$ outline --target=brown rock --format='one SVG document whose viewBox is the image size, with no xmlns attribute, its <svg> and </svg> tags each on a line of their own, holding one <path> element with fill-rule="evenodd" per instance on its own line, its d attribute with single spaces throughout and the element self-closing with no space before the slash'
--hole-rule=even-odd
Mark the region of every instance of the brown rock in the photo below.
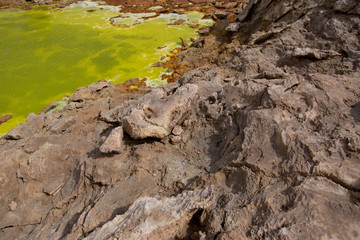
<svg viewBox="0 0 360 240">
<path fill-rule="evenodd" d="M 182 38 L 180 38 L 183 46 L 184 47 L 186 48 L 189 47 L 189 44 L 187 40 Z"/>
<path fill-rule="evenodd" d="M 177 136 L 181 135 L 183 131 L 184 130 L 180 127 L 182 126 L 177 125 L 173 128 L 172 133 L 173 134 Z"/>
<path fill-rule="evenodd" d="M 180 19 L 176 21 L 171 25 L 180 25 L 184 23 L 185 22 L 187 21 L 183 19 Z"/>
<path fill-rule="evenodd" d="M 0 116 L 0 125 L 6 122 L 12 118 L 12 115 L 11 114 L 8 114 Z"/>
<path fill-rule="evenodd" d="M 237 7 L 238 3 L 236 2 L 230 2 L 223 5 L 223 7 L 227 9 L 232 9 Z"/>
<path fill-rule="evenodd" d="M 203 27 L 199 29 L 198 32 L 200 35 L 205 36 L 209 34 L 210 33 L 210 29 L 212 28 L 209 27 Z"/>
<path fill-rule="evenodd" d="M 356 0 L 339 0 L 335 2 L 333 9 L 336 11 L 346 13 L 355 8 L 357 4 Z"/>
<path fill-rule="evenodd" d="M 229 14 L 229 12 L 215 12 L 214 14 L 217 20 L 218 19 L 225 19 Z"/>
<path fill-rule="evenodd" d="M 170 138 L 172 144 L 176 144 L 181 143 L 182 139 L 180 136 L 177 136 L 171 135 Z"/>
<path fill-rule="evenodd" d="M 215 2 L 215 7 L 218 8 L 224 8 L 224 2 L 218 1 Z"/>
<path fill-rule="evenodd" d="M 94 95 L 93 96 L 92 91 L 87 88 L 81 87 L 82 88 L 78 88 L 76 92 L 70 96 L 70 101 L 75 102 L 81 102 L 86 100 L 93 99 Z"/>
<path fill-rule="evenodd" d="M 18 140 L 24 138 L 32 137 L 35 131 L 42 129 L 44 124 L 44 120 L 39 116 L 35 115 L 34 113 L 30 113 L 26 121 L 27 125 L 27 126 L 18 125 L 18 126 L 10 130 L 5 136 L 6 139 L 11 140 Z"/>
<path fill-rule="evenodd" d="M 70 117 L 62 118 L 58 119 L 52 123 L 49 127 L 49 131 L 55 134 L 60 134 L 64 132 L 70 128 L 76 121 L 74 117 L 72 116 L 68 116 Z"/>
<path fill-rule="evenodd" d="M 116 216 L 113 220 L 107 223 L 101 228 L 96 230 L 84 239 L 102 239 L 117 238 L 118 240 L 147 238 L 156 239 L 164 239 L 164 237 L 175 236 L 181 233 L 182 228 L 190 219 L 192 215 L 197 209 L 206 207 L 212 204 L 215 199 L 211 188 L 207 188 L 200 191 L 192 192 L 186 192 L 176 197 L 161 199 L 146 197 L 136 200 L 124 214 Z"/>
<path fill-rule="evenodd" d="M 184 115 L 187 111 L 187 108 L 195 98 L 198 90 L 197 86 L 192 84 L 186 84 L 176 90 L 174 94 L 166 96 L 164 91 L 159 89 L 143 96 L 142 103 L 135 108 L 131 110 L 131 113 L 123 118 L 123 125 L 124 131 L 128 133 L 133 139 L 141 139 L 149 137 L 162 138 L 169 135 L 172 128 L 178 123 L 183 120 Z"/>
<path fill-rule="evenodd" d="M 196 47 L 190 47 L 176 54 L 180 62 L 172 67 L 179 77 L 177 82 L 150 89 L 137 85 L 141 91 L 135 92 L 126 83 L 119 86 L 93 86 L 84 90 L 84 96 L 90 92 L 89 97 L 80 97 L 62 110 L 38 115 L 31 114 L 26 122 L 0 140 L 0 239 L 148 239 L 358 239 L 360 235 L 359 178 L 360 121 L 359 42 L 357 27 L 360 23 L 359 2 L 353 8 L 352 1 L 254 1 L 248 9 L 239 16 L 238 31 L 230 33 L 225 30 L 229 25 L 229 19 L 219 20 L 212 28 L 211 35 L 203 36 Z M 138 139 L 125 135 L 126 145 L 119 154 L 101 154 L 99 148 L 111 126 L 116 126 L 127 121 Z M 70 117 L 76 120 L 70 127 L 59 127 L 59 134 L 54 134 L 51 129 Z M 184 131 L 179 136 L 175 135 L 175 126 L 185 126 Z M 164 141 L 152 138 L 164 134 Z M 127 1 L 118 1 L 124 5 L 134 5 Z M 174 144 L 177 137 L 182 144 Z M 153 4 L 154 0 L 142 3 Z M 154 132 L 147 136 L 146 131 Z"/>
<path fill-rule="evenodd" d="M 9 204 L 9 208 L 11 211 L 15 211 L 17 207 L 17 203 L 14 201 L 13 201 Z"/>
<path fill-rule="evenodd" d="M 225 30 L 229 32 L 235 32 L 239 30 L 240 24 L 236 23 L 230 23 L 226 28 Z"/>
<path fill-rule="evenodd" d="M 341 54 L 335 51 L 331 50 L 323 50 L 307 48 L 296 48 L 294 51 L 293 56 L 295 57 L 304 58 L 308 58 L 321 59 L 325 59 L 331 57 L 337 56 L 341 56 Z"/>
<path fill-rule="evenodd" d="M 108 137 L 102 145 L 101 144 L 100 151 L 103 153 L 120 153 L 123 147 L 123 131 L 122 127 L 118 127 L 114 129 L 113 129 Z"/>
<path fill-rule="evenodd" d="M 229 21 L 231 22 L 235 22 L 237 17 L 237 14 L 231 13 L 228 15 L 227 14 L 227 19 L 231 20 Z"/>
</svg>

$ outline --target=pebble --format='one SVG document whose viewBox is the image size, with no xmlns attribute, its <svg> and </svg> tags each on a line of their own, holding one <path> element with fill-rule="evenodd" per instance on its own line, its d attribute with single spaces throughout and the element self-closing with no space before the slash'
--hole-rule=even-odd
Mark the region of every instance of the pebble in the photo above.
<svg viewBox="0 0 360 240">
<path fill-rule="evenodd" d="M 171 135 L 170 138 L 172 144 L 177 144 L 181 142 L 182 140 L 183 139 L 179 136 L 177 136 Z"/>
<path fill-rule="evenodd" d="M 12 211 L 16 210 L 17 206 L 17 203 L 14 201 L 12 201 L 9 205 L 10 210 Z"/>
<path fill-rule="evenodd" d="M 176 136 L 178 136 L 182 134 L 183 130 L 181 126 L 176 125 L 173 129 L 172 131 L 172 135 L 173 134 Z"/>
</svg>

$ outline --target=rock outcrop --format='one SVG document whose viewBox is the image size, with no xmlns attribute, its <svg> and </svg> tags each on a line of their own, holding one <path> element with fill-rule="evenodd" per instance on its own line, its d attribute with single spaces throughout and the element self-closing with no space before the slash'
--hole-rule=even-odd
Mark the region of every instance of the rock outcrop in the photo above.
<svg viewBox="0 0 360 240">
<path fill-rule="evenodd" d="M 119 240 L 134 239 L 172 239 L 174 235 L 181 237 L 187 237 L 180 235 L 183 230 L 197 209 L 202 208 L 200 209 L 206 208 L 213 204 L 215 199 L 211 187 L 195 192 L 191 191 L 185 192 L 175 197 L 159 199 L 148 197 L 144 197 L 136 200 L 123 215 L 119 215 L 112 220 L 90 234 L 86 239 L 90 240 L 95 239 L 101 240 L 110 239 L 114 237 Z"/>
<path fill-rule="evenodd" d="M 136 89 L 127 89 L 125 85 L 98 83 L 80 90 L 72 96 L 69 104 L 62 110 L 29 116 L 27 122 L 14 129 L 0 140 L 0 239 L 11 239 L 169 239 L 360 239 L 360 68 L 359 64 L 360 50 L 360 5 L 359 1 L 329 0 L 263 0 L 251 2 L 234 24 L 228 19 L 219 19 L 208 35 L 180 54 L 179 58 L 198 67 L 184 75 L 176 82 L 150 90 L 142 86 Z"/>
<path fill-rule="evenodd" d="M 130 109 L 124 110 L 131 112 L 128 114 L 120 113 L 119 117 L 123 119 L 122 122 L 124 129 L 133 139 L 142 139 L 152 137 L 161 139 L 169 135 L 172 130 L 177 124 L 182 122 L 187 112 L 198 92 L 198 86 L 194 84 L 186 84 L 178 88 L 177 88 L 174 94 L 167 92 L 165 92 L 163 88 L 158 88 L 145 95 L 139 100 L 139 104 L 135 106 L 131 106 Z"/>
</svg>

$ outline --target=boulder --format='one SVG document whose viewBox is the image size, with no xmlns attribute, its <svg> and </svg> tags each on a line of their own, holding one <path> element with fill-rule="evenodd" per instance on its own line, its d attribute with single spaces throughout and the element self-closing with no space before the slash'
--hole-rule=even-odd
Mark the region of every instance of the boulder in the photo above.
<svg viewBox="0 0 360 240">
<path fill-rule="evenodd" d="M 135 139 L 142 139 L 150 137 L 161 139 L 169 135 L 173 127 L 183 121 L 186 113 L 193 100 L 196 98 L 198 90 L 198 86 L 194 84 L 185 84 L 185 85 L 176 89 L 175 93 L 167 96 L 164 92 L 160 93 L 162 98 L 158 98 L 159 91 L 154 91 L 145 95 L 139 105 L 132 109 L 130 115 L 123 117 L 123 127 L 125 132 Z"/>
</svg>

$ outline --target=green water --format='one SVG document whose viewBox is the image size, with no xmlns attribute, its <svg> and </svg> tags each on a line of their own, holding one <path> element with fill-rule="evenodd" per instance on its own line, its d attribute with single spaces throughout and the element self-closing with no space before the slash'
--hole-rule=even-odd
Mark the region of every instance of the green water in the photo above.
<svg viewBox="0 0 360 240">
<path fill-rule="evenodd" d="M 116 27 L 110 24 L 109 18 L 118 15 L 118 9 L 107 7 L 98 7 L 74 6 L 59 10 L 46 10 L 39 8 L 28 11 L 16 9 L 0 10 L 0 116 L 6 114 L 12 114 L 13 118 L 4 124 L 0 125 L 0 136 L 15 126 L 24 121 L 30 112 L 38 113 L 52 101 L 61 100 L 64 95 L 72 93 L 80 86 L 86 86 L 101 79 L 106 79 L 114 83 L 119 83 L 135 77 L 148 78 L 148 85 L 158 85 L 164 83 L 159 77 L 163 69 L 150 67 L 162 56 L 166 54 L 179 43 L 179 36 L 187 39 L 197 36 L 196 32 L 186 24 L 177 26 L 167 24 L 179 18 L 184 18 L 189 23 L 197 21 L 203 16 L 199 13 L 190 13 L 186 15 L 165 15 L 141 22 L 137 16 L 129 20 L 129 16 L 116 19 L 115 23 L 130 22 L 138 24 L 128 28 Z M 159 46 L 169 46 L 158 50 Z M 88 12 L 89 9 L 97 9 L 93 12 Z"/>
</svg>

